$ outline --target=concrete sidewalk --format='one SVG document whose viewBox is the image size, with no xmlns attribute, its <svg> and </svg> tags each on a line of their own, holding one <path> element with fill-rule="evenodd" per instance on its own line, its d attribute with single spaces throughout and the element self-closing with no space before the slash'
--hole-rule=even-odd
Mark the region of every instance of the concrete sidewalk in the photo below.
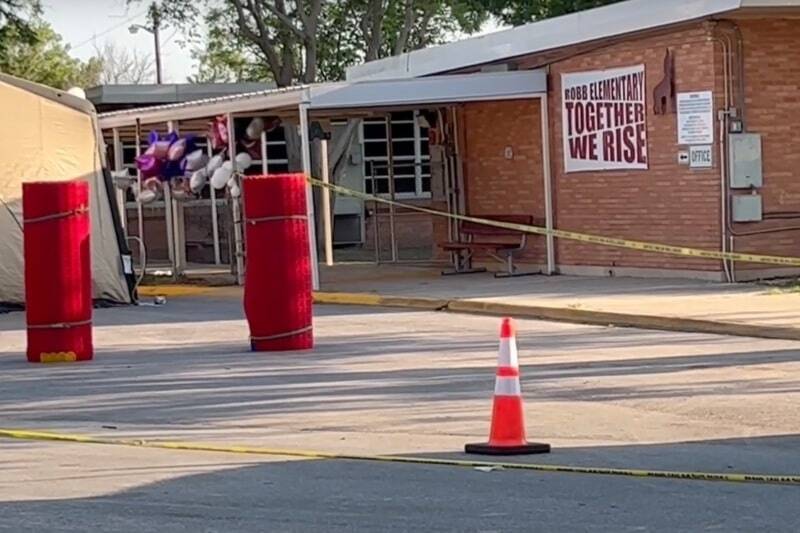
<svg viewBox="0 0 800 533">
<path fill-rule="evenodd" d="M 800 340 L 800 293 L 753 284 L 728 284 L 676 279 L 597 278 L 564 276 L 531 276 L 497 280 L 490 274 L 473 274 L 457 276 L 441 276 L 438 269 L 421 267 L 360 265 L 340 265 L 322 270 L 322 290 L 316 301 L 324 303 L 395 306 L 503 315 L 584 323 L 785 339 Z"/>
</svg>

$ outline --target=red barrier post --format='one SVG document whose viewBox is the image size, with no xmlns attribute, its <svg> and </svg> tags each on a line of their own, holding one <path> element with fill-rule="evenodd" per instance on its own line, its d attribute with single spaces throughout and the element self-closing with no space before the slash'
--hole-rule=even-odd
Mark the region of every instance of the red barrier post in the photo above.
<svg viewBox="0 0 800 533">
<path fill-rule="evenodd" d="M 62 362 L 91 360 L 93 356 L 92 331 L 92 295 L 89 196 L 89 183 L 82 180 L 56 182 L 23 182 L 23 194 L 25 293 L 27 332 L 27 358 L 29 362 Z"/>
<path fill-rule="evenodd" d="M 265 176 L 246 176 L 243 180 L 243 193 L 245 225 L 246 263 L 244 294 L 244 310 L 250 329 L 251 350 L 256 351 L 277 351 L 309 349 L 313 347 L 311 262 L 309 251 L 307 206 L 306 201 L 306 180 L 304 174 L 284 174 Z"/>
</svg>

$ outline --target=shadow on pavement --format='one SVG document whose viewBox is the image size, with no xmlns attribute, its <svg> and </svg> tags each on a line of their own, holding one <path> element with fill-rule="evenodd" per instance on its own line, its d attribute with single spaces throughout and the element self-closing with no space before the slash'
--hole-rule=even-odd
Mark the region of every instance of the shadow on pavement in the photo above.
<svg viewBox="0 0 800 533">
<path fill-rule="evenodd" d="M 333 460 L 306 460 L 261 463 L 175 477 L 96 497 L 0 502 L 0 530 L 21 531 L 271 531 L 645 531 L 791 531 L 796 525 L 797 487 L 515 471 L 480 472 L 472 468 Z M 103 472 L 124 482 L 126 470 L 95 465 L 87 479 L 74 478 L 75 492 Z M 629 462 L 629 446 L 611 450 Z M 663 456 L 672 452 L 663 446 L 647 452 Z"/>
</svg>

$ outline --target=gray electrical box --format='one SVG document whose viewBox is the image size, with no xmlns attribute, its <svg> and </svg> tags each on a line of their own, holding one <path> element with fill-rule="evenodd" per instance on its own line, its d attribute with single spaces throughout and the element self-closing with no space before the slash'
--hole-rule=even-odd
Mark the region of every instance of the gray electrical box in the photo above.
<svg viewBox="0 0 800 533">
<path fill-rule="evenodd" d="M 762 169 L 761 134 L 745 133 L 747 134 L 729 134 L 729 179 L 731 188 L 736 189 L 758 188 L 762 186 Z"/>
<path fill-rule="evenodd" d="M 732 218 L 734 222 L 754 222 L 762 220 L 762 199 L 760 195 L 736 195 L 732 196 Z"/>
</svg>

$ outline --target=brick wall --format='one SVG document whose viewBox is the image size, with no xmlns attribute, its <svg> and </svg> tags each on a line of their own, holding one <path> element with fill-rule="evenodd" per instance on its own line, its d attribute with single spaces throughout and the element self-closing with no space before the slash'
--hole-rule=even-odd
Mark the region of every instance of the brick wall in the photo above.
<svg viewBox="0 0 800 533">
<path fill-rule="evenodd" d="M 460 113 L 463 141 L 462 157 L 466 187 L 467 213 L 474 216 L 504 214 L 523 214 L 544 220 L 544 205 L 540 105 L 538 100 L 518 100 L 466 103 Z M 526 261 L 540 263 L 545 261 L 545 247 L 543 237 L 530 237 L 527 248 L 520 258 Z"/>
<path fill-rule="evenodd" d="M 625 41 L 559 61 L 551 65 L 551 130 L 552 166 L 555 194 L 556 226 L 562 229 L 621 238 L 651 241 L 716 250 L 720 249 L 720 216 L 719 161 L 714 161 L 714 169 L 692 170 L 677 163 L 677 118 L 675 114 L 655 115 L 653 108 L 653 89 L 663 78 L 663 64 L 666 50 L 671 48 L 675 57 L 675 80 L 677 92 L 715 89 L 716 97 L 720 94 L 715 66 L 715 45 L 709 38 L 709 30 L 702 24 L 693 27 L 656 36 Z M 645 64 L 648 149 L 649 168 L 644 170 L 565 173 L 563 161 L 561 102 L 561 73 L 567 73 L 638 65 Z M 597 246 L 559 240 L 557 246 L 557 262 L 562 265 L 588 265 L 612 268 L 619 267 L 700 270 L 720 270 L 720 262 L 670 256 Z"/>
<path fill-rule="evenodd" d="M 762 134 L 762 147 L 764 186 L 761 190 L 764 214 L 780 212 L 793 213 L 800 217 L 800 136 L 797 131 L 800 125 L 800 65 L 797 52 L 800 47 L 800 19 L 744 19 L 737 22 L 742 34 L 744 43 L 744 71 L 746 104 L 745 119 L 747 131 Z M 756 235 L 736 238 L 736 250 L 782 255 L 800 256 L 800 230 Z M 773 228 L 800 227 L 800 218 L 766 220 L 758 223 L 735 224 L 734 231 L 743 232 Z M 766 265 L 738 264 L 737 269 L 754 268 L 758 269 L 771 268 Z"/>
<path fill-rule="evenodd" d="M 663 62 L 666 49 L 674 51 L 676 91 L 714 90 L 716 111 L 724 108 L 723 61 L 720 39 L 725 23 L 702 22 L 635 38 L 621 37 L 615 40 L 550 51 L 513 60 L 519 69 L 549 67 L 551 169 L 553 176 L 555 223 L 558 228 L 602 235 L 719 250 L 721 234 L 719 132 L 715 127 L 714 164 L 712 169 L 698 170 L 677 164 L 677 143 L 677 115 L 654 115 L 653 90 L 663 77 Z M 762 222 L 733 225 L 736 233 L 794 227 L 798 230 L 735 237 L 735 251 L 800 256 L 800 179 L 794 177 L 800 167 L 800 138 L 796 131 L 800 118 L 800 65 L 796 58 L 800 42 L 800 19 L 771 18 L 735 20 L 743 35 L 747 131 L 762 134 L 764 182 L 762 192 L 765 215 L 780 213 L 798 218 L 769 219 Z M 645 64 L 649 169 L 640 171 L 615 171 L 572 173 L 564 172 L 561 124 L 561 74 L 629 66 Z M 507 212 L 520 209 L 543 209 L 539 181 L 515 177 L 522 170 L 541 176 L 535 164 L 526 170 L 520 161 L 506 161 L 502 156 L 503 145 L 521 137 L 539 120 L 535 103 L 527 109 L 521 101 L 465 105 L 463 114 L 467 130 L 467 186 L 471 212 Z M 612 269 L 623 267 L 720 272 L 721 262 L 669 256 L 557 240 L 557 264 L 564 266 L 591 266 Z M 737 263 L 737 269 L 769 269 L 775 267 Z"/>
</svg>

